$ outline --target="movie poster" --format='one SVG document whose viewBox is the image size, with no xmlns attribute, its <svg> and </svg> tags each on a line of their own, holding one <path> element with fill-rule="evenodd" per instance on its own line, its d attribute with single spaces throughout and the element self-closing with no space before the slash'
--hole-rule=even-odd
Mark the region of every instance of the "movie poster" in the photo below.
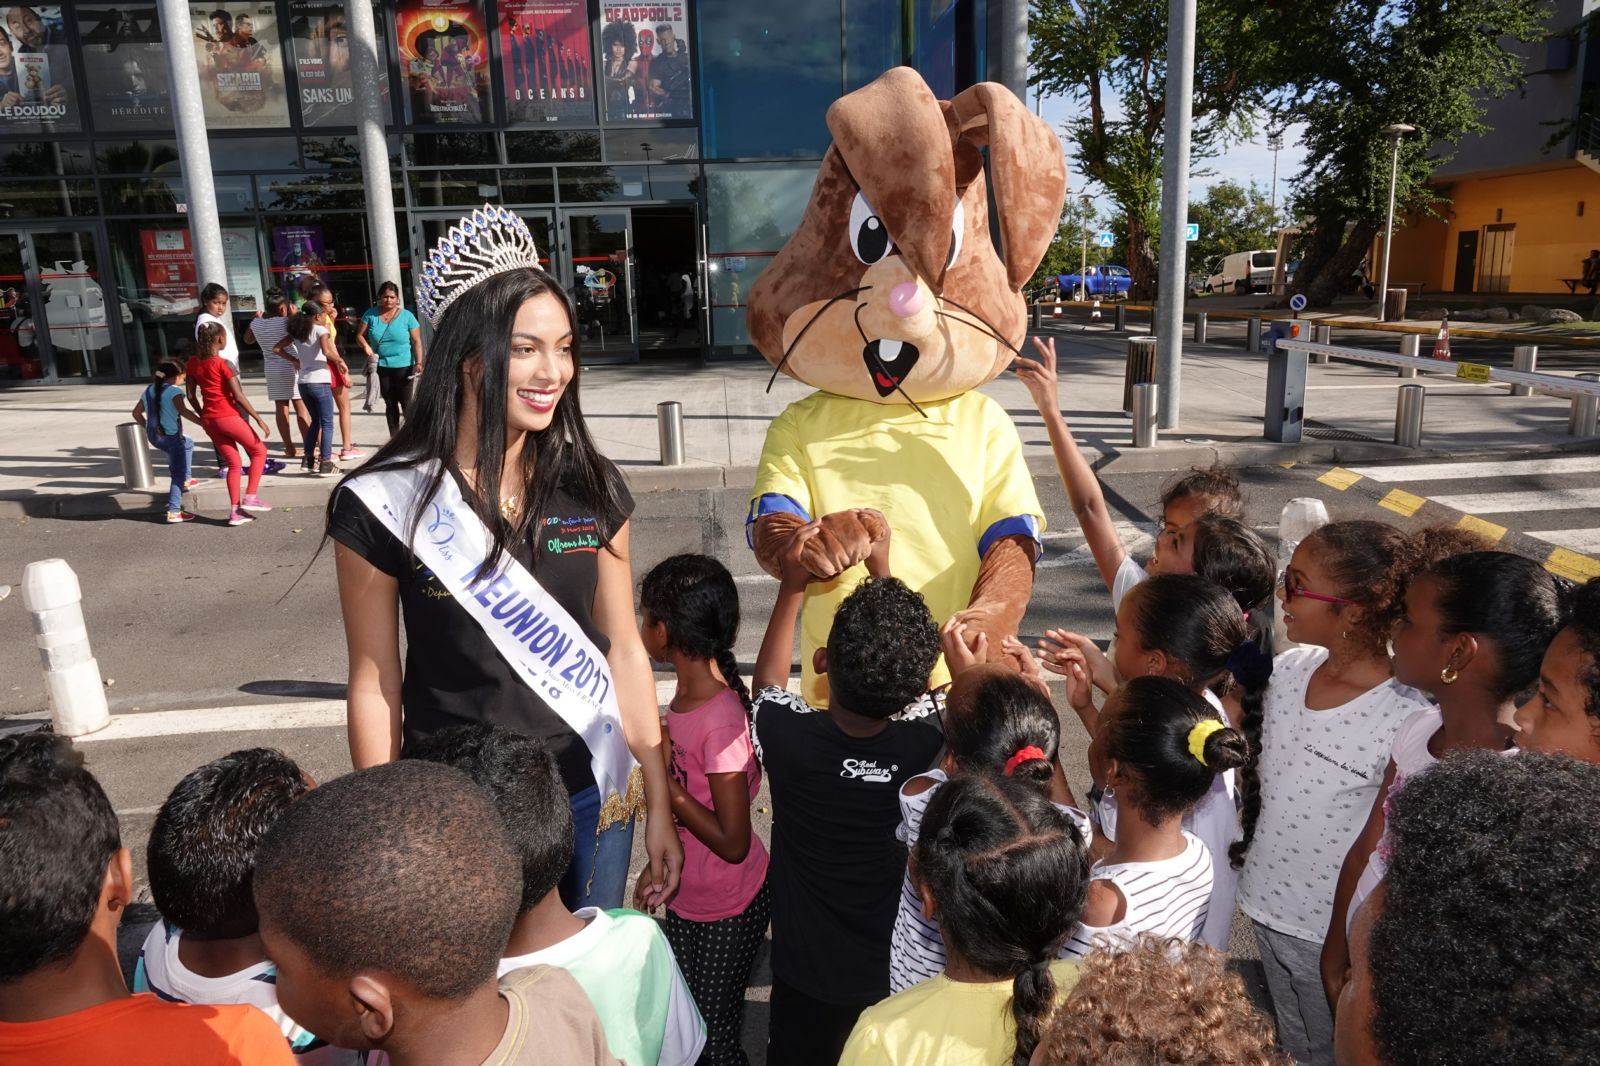
<svg viewBox="0 0 1600 1066">
<path fill-rule="evenodd" d="M 60 6 L 0 4 L 0 133 L 80 131 L 81 121 L 75 94 L 72 61 Z"/>
<path fill-rule="evenodd" d="M 318 225 L 286 225 L 272 227 L 272 254 L 278 286 L 286 293 L 294 293 L 304 277 L 313 276 L 327 285 L 329 279 L 323 269 L 327 263 L 325 241 L 322 227 Z"/>
<path fill-rule="evenodd" d="M 400 0 L 395 18 L 400 64 L 407 82 L 406 107 L 408 121 L 416 125 L 485 123 L 493 118 L 488 112 L 488 44 L 482 0 Z"/>
<path fill-rule="evenodd" d="M 279 35 L 273 3 L 240 3 L 234 2 L 190 7 L 205 118 L 208 128 L 244 128 L 286 126 L 289 120 Z"/>
<path fill-rule="evenodd" d="M 602 3 L 601 71 L 607 121 L 639 119 L 692 119 L 694 115 L 687 4 L 683 3 L 645 4 L 620 4 Z"/>
<path fill-rule="evenodd" d="M 195 260 L 189 245 L 189 231 L 183 228 L 163 229 L 146 228 L 140 230 L 141 246 L 146 277 L 145 282 L 153 312 L 157 316 L 189 313 L 198 306 L 198 292 Z"/>
<path fill-rule="evenodd" d="M 498 5 L 501 21 L 499 32 L 507 115 L 511 123 L 544 125 L 562 123 L 594 124 L 595 115 L 587 0 L 504 0 Z"/>
<path fill-rule="evenodd" d="M 345 3 L 325 0 L 292 0 L 290 7 L 290 31 L 293 43 L 300 111 L 303 123 L 308 126 L 353 126 L 359 121 L 355 108 L 349 31 Z M 388 114 L 388 88 L 386 62 L 380 61 L 380 90 L 386 121 Z"/>
<path fill-rule="evenodd" d="M 82 48 L 81 53 L 87 81 L 88 109 L 101 132 L 172 128 L 168 84 L 168 70 L 156 7 L 78 6 L 77 11 Z"/>
</svg>

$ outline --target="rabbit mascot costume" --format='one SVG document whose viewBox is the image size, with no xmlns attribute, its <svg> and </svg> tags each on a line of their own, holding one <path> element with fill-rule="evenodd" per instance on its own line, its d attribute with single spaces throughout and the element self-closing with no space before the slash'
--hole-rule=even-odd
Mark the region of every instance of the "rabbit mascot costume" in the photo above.
<svg viewBox="0 0 1600 1066">
<path fill-rule="evenodd" d="M 1066 189 L 1064 156 L 1055 133 L 1002 85 L 983 82 L 940 102 L 915 70 L 900 66 L 831 105 L 826 118 L 832 137 L 799 229 L 757 279 L 749 295 L 749 333 L 773 367 L 819 390 L 786 408 L 767 430 L 747 523 L 747 537 L 762 567 L 773 575 L 798 528 L 817 518 L 822 530 L 804 544 L 799 560 L 812 575 L 802 614 L 803 697 L 815 707 L 827 706 L 826 677 L 814 670 L 814 651 L 825 646 L 835 608 L 864 577 L 871 546 L 890 532 L 890 571 L 922 595 L 940 623 L 957 612 L 987 638 L 989 658 L 1001 658 L 1001 637 L 1015 634 L 1030 597 L 1044 519 L 1012 419 L 998 404 L 976 390 L 1008 368 L 1026 339 L 1026 306 L 1021 291 L 1057 231 Z M 992 241 L 983 147 L 998 213 L 999 249 Z M 942 661 L 930 684 L 949 681 Z"/>
</svg>

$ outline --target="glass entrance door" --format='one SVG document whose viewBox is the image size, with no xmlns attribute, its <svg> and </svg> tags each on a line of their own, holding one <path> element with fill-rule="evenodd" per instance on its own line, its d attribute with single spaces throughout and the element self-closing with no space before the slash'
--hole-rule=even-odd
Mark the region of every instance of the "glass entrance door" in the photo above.
<svg viewBox="0 0 1600 1066">
<path fill-rule="evenodd" d="M 115 378 L 120 375 L 121 323 L 112 321 L 112 302 L 101 278 L 101 256 L 95 231 L 84 229 L 0 232 L 0 379 L 82 380 Z"/>
<path fill-rule="evenodd" d="M 639 359 L 635 320 L 633 263 L 629 214 L 626 210 L 579 211 L 564 212 L 567 280 L 576 308 L 584 362 L 625 362 Z"/>
</svg>

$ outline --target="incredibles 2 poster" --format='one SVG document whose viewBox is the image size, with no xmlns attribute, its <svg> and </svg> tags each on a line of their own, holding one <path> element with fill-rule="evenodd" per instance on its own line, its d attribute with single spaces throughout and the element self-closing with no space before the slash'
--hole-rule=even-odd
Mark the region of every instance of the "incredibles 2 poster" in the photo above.
<svg viewBox="0 0 1600 1066">
<path fill-rule="evenodd" d="M 474 124 L 487 122 L 488 44 L 482 0 L 400 0 L 396 14 L 396 29 L 401 69 L 407 83 L 406 106 L 408 121 L 416 125 L 443 124 Z"/>
<path fill-rule="evenodd" d="M 692 119 L 694 115 L 688 12 L 686 3 L 628 4 L 602 3 L 601 71 L 607 119 L 611 121 L 641 119 Z"/>
<path fill-rule="evenodd" d="M 499 5 L 499 31 L 503 78 L 508 117 L 513 124 L 546 125 L 564 123 L 591 124 L 595 121 L 594 87 L 586 0 L 503 0 Z"/>
</svg>

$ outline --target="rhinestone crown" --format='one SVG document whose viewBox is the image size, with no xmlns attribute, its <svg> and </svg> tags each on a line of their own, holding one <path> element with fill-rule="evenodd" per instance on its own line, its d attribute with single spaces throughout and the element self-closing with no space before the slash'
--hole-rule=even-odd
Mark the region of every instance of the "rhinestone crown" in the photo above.
<svg viewBox="0 0 1600 1066">
<path fill-rule="evenodd" d="M 540 268 L 538 252 L 530 229 L 521 218 L 503 207 L 486 203 L 451 227 L 430 252 L 419 274 L 416 285 L 419 310 L 433 323 L 471 287 L 494 275 L 515 269 Z"/>
</svg>

